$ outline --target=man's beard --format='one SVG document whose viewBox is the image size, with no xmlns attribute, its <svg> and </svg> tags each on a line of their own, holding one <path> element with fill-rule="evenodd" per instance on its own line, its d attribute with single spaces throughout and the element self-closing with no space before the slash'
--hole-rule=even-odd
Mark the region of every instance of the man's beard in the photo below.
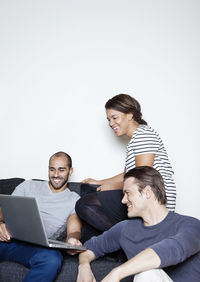
<svg viewBox="0 0 200 282">
<path fill-rule="evenodd" d="M 66 178 L 63 179 L 62 177 L 52 177 L 52 179 L 62 179 L 62 180 L 58 185 L 58 187 L 56 184 L 52 182 L 50 178 L 49 177 L 49 181 L 52 186 L 55 190 L 59 190 L 60 189 L 68 182 L 69 174 L 69 172 L 66 177 Z"/>
</svg>

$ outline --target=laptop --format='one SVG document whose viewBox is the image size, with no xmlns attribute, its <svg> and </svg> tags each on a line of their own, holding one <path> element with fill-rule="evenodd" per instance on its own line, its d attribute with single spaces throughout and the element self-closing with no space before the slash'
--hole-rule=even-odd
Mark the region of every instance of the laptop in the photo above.
<svg viewBox="0 0 200 282">
<path fill-rule="evenodd" d="M 78 250 L 82 251 L 87 249 L 83 246 L 78 246 L 55 240 L 48 239 L 47 236 L 38 207 L 35 197 L 27 197 L 10 195 L 6 195 L 0 194 L 0 205 L 6 226 L 12 238 L 34 244 L 40 245 L 45 247 L 67 249 Z"/>
</svg>

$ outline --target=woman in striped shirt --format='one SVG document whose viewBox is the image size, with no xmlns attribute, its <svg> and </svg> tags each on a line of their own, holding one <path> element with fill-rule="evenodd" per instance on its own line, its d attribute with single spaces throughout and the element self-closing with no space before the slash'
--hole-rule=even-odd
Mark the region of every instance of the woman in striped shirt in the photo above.
<svg viewBox="0 0 200 282">
<path fill-rule="evenodd" d="M 172 211 L 175 210 L 176 194 L 176 189 L 173 177 L 173 171 L 164 146 L 162 141 L 158 134 L 152 128 L 148 126 L 146 121 L 142 119 L 141 107 L 137 100 L 126 94 L 119 94 L 108 100 L 105 105 L 107 117 L 109 125 L 117 136 L 121 136 L 125 135 L 129 137 L 130 141 L 127 146 L 125 168 L 125 172 L 137 166 L 151 166 L 158 170 L 162 176 L 165 185 L 167 200 L 167 208 Z M 84 183 L 100 185 L 99 186 L 96 193 L 89 194 L 83 197 L 77 202 L 76 209 L 78 215 L 86 222 L 97 229 L 97 230 L 104 231 L 108 229 L 117 222 L 127 218 L 127 214 L 126 207 L 121 204 L 124 171 L 123 173 L 107 179 L 97 180 L 90 178 L 83 180 Z"/>
</svg>

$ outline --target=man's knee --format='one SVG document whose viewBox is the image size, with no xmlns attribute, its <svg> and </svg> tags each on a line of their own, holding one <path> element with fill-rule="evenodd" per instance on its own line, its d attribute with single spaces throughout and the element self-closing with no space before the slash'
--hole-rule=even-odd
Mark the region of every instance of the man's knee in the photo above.
<svg viewBox="0 0 200 282">
<path fill-rule="evenodd" d="M 62 262 L 63 258 L 60 252 L 56 250 L 50 249 L 44 249 L 46 248 L 42 249 L 38 252 L 32 257 L 30 262 L 30 266 L 33 267 L 33 265 L 41 265 L 44 270 L 45 268 L 45 271 L 59 271 L 62 265 Z"/>
<path fill-rule="evenodd" d="M 76 212 L 80 218 L 85 219 L 85 216 L 86 218 L 89 213 L 90 215 L 90 207 L 88 202 L 87 201 L 86 202 L 84 198 L 80 198 L 76 203 L 75 208 Z"/>
<path fill-rule="evenodd" d="M 77 214 L 78 214 L 80 210 L 81 213 L 83 204 L 82 202 L 82 199 L 81 198 L 76 202 L 75 209 Z"/>
<path fill-rule="evenodd" d="M 153 269 L 151 270 L 145 271 L 138 274 L 134 276 L 134 282 L 147 282 L 145 281 L 152 282 L 173 282 L 169 276 L 161 269 Z"/>
<path fill-rule="evenodd" d="M 44 248 L 38 248 L 35 252 L 35 254 L 30 258 L 29 263 L 30 270 L 23 281 L 26 282 L 33 282 L 38 281 L 51 282 L 55 279 L 61 268 L 62 264 L 62 256 L 60 252 L 56 250 Z"/>
<path fill-rule="evenodd" d="M 61 251 L 53 250 L 55 251 L 51 250 L 54 251 L 50 253 L 52 254 L 48 255 L 48 260 L 47 258 L 48 264 L 48 265 L 59 271 L 60 270 L 62 265 L 63 257 L 60 252 Z"/>
</svg>

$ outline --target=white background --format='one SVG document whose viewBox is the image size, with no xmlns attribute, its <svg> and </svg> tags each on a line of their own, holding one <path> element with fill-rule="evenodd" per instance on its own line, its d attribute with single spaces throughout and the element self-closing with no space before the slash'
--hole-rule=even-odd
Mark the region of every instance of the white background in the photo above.
<svg viewBox="0 0 200 282">
<path fill-rule="evenodd" d="M 200 89 L 199 79 L 200 75 L 200 0 L 86 0 L 31 0 L 0 0 L 0 121 L 0 178 L 22 177 L 27 178 L 47 178 L 48 156 L 61 149 L 72 155 L 74 171 L 71 181 L 80 181 L 88 176 L 99 179 L 119 174 L 124 168 L 126 140 L 115 136 L 107 124 L 104 107 L 106 100 L 119 93 L 128 93 L 137 99 L 142 107 L 143 116 L 154 129 L 158 131 L 163 140 L 174 170 L 177 187 L 177 212 L 200 217 L 200 185 L 199 181 L 200 169 L 199 101 Z"/>
</svg>

